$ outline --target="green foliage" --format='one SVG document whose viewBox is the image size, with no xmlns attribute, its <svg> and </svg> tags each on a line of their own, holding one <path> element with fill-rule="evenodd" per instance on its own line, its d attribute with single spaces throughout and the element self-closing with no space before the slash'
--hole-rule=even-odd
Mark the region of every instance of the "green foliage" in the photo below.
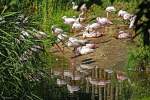
<svg viewBox="0 0 150 100">
<path fill-rule="evenodd" d="M 144 97 L 141 99 L 137 99 L 140 100 L 150 100 L 150 97 Z"/>
<path fill-rule="evenodd" d="M 147 47 L 140 46 L 142 47 L 135 48 L 132 50 L 130 52 L 128 56 L 128 68 L 137 68 L 141 66 L 138 64 L 143 63 L 144 63 L 145 66 L 150 63 L 150 47 L 146 46 Z"/>
<path fill-rule="evenodd" d="M 39 83 L 40 79 L 44 78 L 44 73 L 43 69 L 44 65 L 45 62 L 41 58 L 41 54 L 43 53 L 42 48 L 43 44 L 42 40 L 39 40 L 34 37 L 37 32 L 32 31 L 34 30 L 32 29 L 38 26 L 31 15 L 30 16 L 20 13 L 24 11 L 24 9 L 20 9 L 20 12 L 15 9 L 15 13 L 14 11 L 14 7 L 9 4 L 8 5 L 4 4 L 3 8 L 0 8 L 1 12 L 0 19 L 0 70 L 0 99 L 2 100 L 11 99 L 15 100 L 19 99 L 28 100 L 32 99 L 31 100 L 35 99 L 38 100 L 40 99 L 34 91 L 34 90 L 37 86 Z M 39 46 L 40 50 L 33 48 L 33 46 Z M 9 9 L 5 6 L 10 6 Z M 2 1 L 1 4 L 3 4 Z"/>
<path fill-rule="evenodd" d="M 142 99 L 146 98 L 144 99 L 149 98 L 150 92 L 150 87 L 149 89 L 150 85 L 149 82 L 150 84 L 150 78 L 148 77 L 150 77 L 149 73 L 147 73 L 144 71 L 140 72 L 142 71 L 129 71 L 128 74 L 129 77 L 131 81 L 130 80 L 131 87 L 130 88 L 132 91 L 132 99 L 130 100 L 144 100 Z"/>
<path fill-rule="evenodd" d="M 150 32 L 149 28 L 150 24 L 150 18 L 149 14 L 150 12 L 150 8 L 148 7 L 150 3 L 150 1 L 148 0 L 143 0 L 138 6 L 138 11 L 136 13 L 137 16 L 134 24 L 136 25 L 136 29 L 135 29 L 137 33 L 134 37 L 134 38 L 140 34 L 142 35 L 144 47 L 145 45 L 148 46 L 150 45 Z"/>
</svg>

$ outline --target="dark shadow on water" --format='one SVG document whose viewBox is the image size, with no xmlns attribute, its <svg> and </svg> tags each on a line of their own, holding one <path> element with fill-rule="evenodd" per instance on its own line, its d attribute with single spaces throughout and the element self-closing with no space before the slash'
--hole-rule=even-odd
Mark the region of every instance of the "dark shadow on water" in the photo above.
<svg viewBox="0 0 150 100">
<path fill-rule="evenodd" d="M 83 64 L 90 64 L 95 62 L 97 61 L 92 60 L 91 61 L 87 61 L 81 63 Z"/>
<path fill-rule="evenodd" d="M 83 60 L 82 59 L 82 64 L 90 64 L 95 62 L 97 62 L 92 59 L 94 58 L 87 58 Z"/>
</svg>

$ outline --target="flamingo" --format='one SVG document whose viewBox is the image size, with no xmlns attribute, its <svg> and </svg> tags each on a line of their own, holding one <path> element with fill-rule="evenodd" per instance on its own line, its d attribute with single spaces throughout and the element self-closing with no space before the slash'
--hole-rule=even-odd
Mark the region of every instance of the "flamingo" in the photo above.
<svg viewBox="0 0 150 100">
<path fill-rule="evenodd" d="M 73 4 L 72 8 L 73 10 L 77 10 L 78 7 L 79 6 L 74 3 L 76 2 L 72 2 L 72 6 Z"/>
<path fill-rule="evenodd" d="M 103 33 L 92 31 L 93 32 L 85 31 L 83 33 L 83 38 L 88 38 L 86 37 L 91 38 L 95 38 L 99 37 L 103 35 Z"/>
<path fill-rule="evenodd" d="M 91 23 L 93 24 L 89 24 L 85 27 L 86 31 L 93 31 L 101 27 L 102 26 L 98 23 Z"/>
<path fill-rule="evenodd" d="M 55 35 L 60 34 L 64 33 L 64 31 L 60 28 L 55 27 L 57 26 L 52 25 L 51 27 L 52 33 L 57 34 Z"/>
<path fill-rule="evenodd" d="M 68 38 L 68 35 L 64 34 L 58 34 L 57 37 L 57 42 L 59 42 L 57 43 L 62 42 Z"/>
<path fill-rule="evenodd" d="M 72 25 L 76 20 L 76 18 L 72 18 L 65 16 L 63 16 L 62 19 L 63 19 L 65 24 Z"/>
<path fill-rule="evenodd" d="M 126 20 L 130 20 L 131 19 L 133 15 L 132 15 L 128 13 L 127 13 L 123 15 L 123 19 Z"/>
<path fill-rule="evenodd" d="M 80 46 L 76 48 L 75 53 L 78 57 L 78 55 L 83 55 L 94 52 L 94 49 L 90 48 L 86 46 Z"/>
<path fill-rule="evenodd" d="M 133 28 L 134 26 L 135 21 L 137 16 L 136 15 L 134 16 L 130 19 L 130 23 L 129 28 Z"/>
<path fill-rule="evenodd" d="M 89 42 L 86 40 L 80 40 L 76 38 L 72 37 L 69 37 L 67 44 L 68 47 L 76 47 L 82 45 L 84 45 Z"/>
<path fill-rule="evenodd" d="M 117 9 L 113 6 L 110 6 L 105 9 L 105 10 L 107 13 L 107 19 L 110 12 L 115 12 L 116 10 Z"/>
<path fill-rule="evenodd" d="M 131 19 L 133 15 L 128 13 L 129 12 L 123 11 L 125 10 L 121 10 L 118 12 L 118 16 L 123 17 L 124 20 L 130 20 Z"/>
<path fill-rule="evenodd" d="M 120 31 L 117 37 L 119 39 L 123 39 L 131 37 L 129 33 L 122 31 Z"/>
<path fill-rule="evenodd" d="M 126 14 L 129 13 L 123 10 L 121 10 L 118 12 L 118 16 L 122 17 Z"/>
<path fill-rule="evenodd" d="M 78 17 L 80 21 L 81 22 L 85 21 L 86 17 L 85 19 L 84 14 L 86 13 L 82 12 L 78 15 L 80 16 Z"/>
<path fill-rule="evenodd" d="M 80 31 L 80 30 L 84 29 L 84 27 L 80 22 L 80 18 L 79 18 L 73 23 L 72 27 L 72 31 L 73 29 L 76 33 L 76 31 Z"/>
<path fill-rule="evenodd" d="M 36 34 L 34 34 L 34 37 L 38 39 L 46 38 L 47 36 L 47 34 L 45 32 L 39 31 L 35 29 L 33 29 L 33 32 L 36 32 Z"/>
<path fill-rule="evenodd" d="M 109 19 L 102 17 L 97 17 L 96 20 L 99 24 L 103 26 L 106 25 L 113 24 Z"/>
</svg>

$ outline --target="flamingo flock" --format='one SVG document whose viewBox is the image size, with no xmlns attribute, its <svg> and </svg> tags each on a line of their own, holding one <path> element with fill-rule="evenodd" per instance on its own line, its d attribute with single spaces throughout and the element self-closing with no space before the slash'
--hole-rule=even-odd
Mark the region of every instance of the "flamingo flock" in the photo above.
<svg viewBox="0 0 150 100">
<path fill-rule="evenodd" d="M 52 33 L 56 36 L 57 36 L 57 43 L 63 42 L 64 45 L 68 47 L 73 47 L 74 54 L 77 55 L 83 55 L 94 52 L 96 48 L 92 48 L 88 46 L 85 45 L 88 43 L 89 45 L 89 42 L 86 42 L 86 38 L 96 38 L 101 37 L 106 34 L 105 33 L 105 32 L 99 30 L 104 28 L 109 25 L 110 26 L 115 24 L 108 18 L 109 17 L 108 13 L 116 12 L 117 10 L 114 6 L 110 6 L 106 7 L 105 12 L 106 10 L 107 16 L 107 17 L 103 17 L 99 16 L 94 19 L 96 19 L 95 22 L 91 23 L 84 23 L 85 20 L 87 20 L 87 16 L 84 15 L 86 14 L 88 9 L 87 10 L 86 4 L 84 4 L 80 5 L 80 9 L 79 6 L 74 2 L 72 2 L 72 9 L 75 10 L 79 9 L 80 12 L 78 17 L 74 16 L 73 17 L 63 16 L 62 19 L 64 23 L 65 24 L 71 26 L 71 32 L 75 33 L 78 35 L 82 35 L 82 38 L 85 40 L 79 39 L 76 37 L 72 37 L 74 36 L 69 37 L 67 34 L 67 32 L 64 32 L 64 30 L 60 28 L 55 25 L 52 25 L 51 28 Z M 133 28 L 134 27 L 134 23 L 136 18 L 136 15 L 131 14 L 126 11 L 122 10 L 119 10 L 118 13 L 118 17 L 120 17 L 124 20 L 126 20 L 130 22 L 129 24 L 129 28 Z M 116 34 L 116 39 L 123 39 L 130 38 L 131 36 L 131 34 L 123 30 L 122 30 L 117 33 Z M 91 41 L 90 44 L 93 44 Z M 61 51 L 63 51 L 62 49 Z"/>
<path fill-rule="evenodd" d="M 52 33 L 57 37 L 57 42 L 55 42 L 59 44 L 61 42 L 66 46 L 69 48 L 73 48 L 73 50 L 72 51 L 75 57 L 83 55 L 87 55 L 87 54 L 95 52 L 95 51 L 98 46 L 94 43 L 89 40 L 86 40 L 86 38 L 96 38 L 101 37 L 105 35 L 105 32 L 99 30 L 109 26 L 114 25 L 114 24 L 109 18 L 109 13 L 116 12 L 117 10 L 114 6 L 110 6 L 105 9 L 107 17 L 103 17 L 99 16 L 96 17 L 94 22 L 90 23 L 83 23 L 87 20 L 87 16 L 85 16 L 87 12 L 88 8 L 87 10 L 86 4 L 84 4 L 79 8 L 80 13 L 78 17 L 74 16 L 73 17 L 63 16 L 62 19 L 64 23 L 65 24 L 71 26 L 71 30 L 78 35 L 81 35 L 81 39 L 77 37 L 73 36 L 69 36 L 64 30 L 60 28 L 55 25 L 52 25 L 51 28 Z M 90 72 L 91 74 L 91 70 L 95 69 L 95 66 L 91 66 L 84 64 L 80 64 L 82 65 L 76 66 L 75 72 L 68 70 L 63 71 L 63 74 L 59 73 L 54 73 L 58 76 L 60 76 L 62 75 L 63 77 L 57 79 L 57 83 L 59 86 L 63 85 L 67 85 L 67 88 L 70 93 L 73 93 L 80 90 L 80 87 L 75 83 L 83 78 L 82 75 L 89 75 Z M 119 10 L 118 14 L 118 18 L 119 17 L 126 21 L 129 21 L 129 28 L 134 28 L 134 24 L 136 17 L 136 15 L 131 14 L 126 11 L 122 10 Z M 100 86 L 105 86 L 110 83 L 110 80 L 105 80 L 93 79 L 91 75 L 90 77 L 86 78 L 86 81 L 93 85 Z M 118 39 L 124 39 L 132 37 L 130 36 L 132 35 L 124 30 L 122 30 L 117 33 L 116 32 L 117 38 Z M 122 81 L 126 80 L 126 77 L 118 75 L 117 73 L 117 79 Z M 74 3 L 76 2 L 72 2 L 72 8 L 73 10 L 77 10 L 79 6 Z M 63 79 L 66 78 L 70 80 L 74 82 L 72 84 L 68 83 Z M 111 74 L 114 72 L 111 70 L 105 70 L 105 73 Z"/>
</svg>

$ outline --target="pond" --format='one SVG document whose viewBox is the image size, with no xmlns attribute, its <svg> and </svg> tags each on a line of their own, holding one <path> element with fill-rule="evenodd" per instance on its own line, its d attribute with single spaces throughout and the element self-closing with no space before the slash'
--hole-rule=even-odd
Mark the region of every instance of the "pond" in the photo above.
<svg viewBox="0 0 150 100">
<path fill-rule="evenodd" d="M 124 72 L 118 71 L 112 70 L 114 69 L 109 69 L 101 68 L 96 65 L 92 63 L 92 59 L 90 58 L 86 58 L 88 59 L 83 60 L 81 64 L 74 64 L 73 60 L 69 66 L 70 67 L 62 67 L 61 68 L 60 63 L 55 64 L 59 66 L 60 67 L 54 67 L 49 70 L 50 78 L 50 82 L 42 82 L 42 88 L 41 92 L 43 96 L 44 100 L 129 100 L 131 96 L 131 92 L 129 88 L 125 88 L 125 87 L 129 87 L 130 81 L 130 79 L 126 76 Z M 59 57 L 59 60 L 65 59 Z"/>
</svg>

